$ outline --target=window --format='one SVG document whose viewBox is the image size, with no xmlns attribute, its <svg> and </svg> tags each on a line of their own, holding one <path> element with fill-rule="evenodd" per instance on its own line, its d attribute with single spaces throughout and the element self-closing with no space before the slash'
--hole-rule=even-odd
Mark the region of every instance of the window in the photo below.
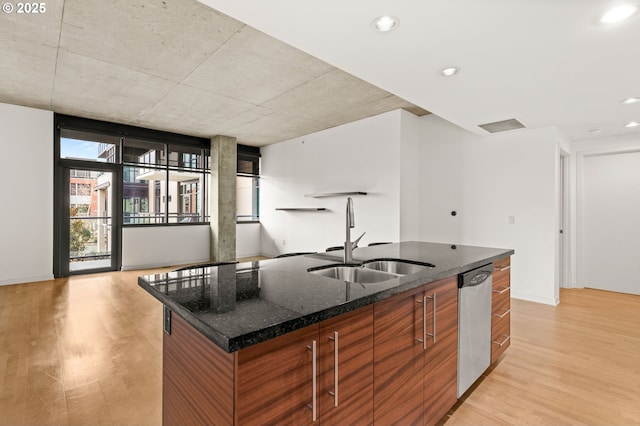
<svg viewBox="0 0 640 426">
<path fill-rule="evenodd" d="M 136 167 L 125 165 L 123 168 L 123 213 L 124 217 L 123 224 L 153 224 L 164 223 L 162 207 L 150 203 L 150 191 L 155 188 L 156 183 L 161 183 L 149 178 L 149 173 L 150 169 Z"/>
<path fill-rule="evenodd" d="M 122 177 L 122 183 L 117 196 L 122 198 L 122 225 L 148 225 L 204 223 L 209 221 L 207 195 L 211 182 L 209 140 L 140 128 L 60 115 L 56 115 L 56 122 L 59 129 L 58 148 L 59 160 L 75 162 L 100 162 L 111 163 L 118 167 Z M 237 200 L 236 213 L 238 222 L 259 220 L 260 149 L 256 147 L 237 145 Z M 81 179 L 96 179 L 83 170 L 77 170 L 70 189 L 74 204 L 81 205 L 89 204 L 94 191 L 93 187 Z"/>
<path fill-rule="evenodd" d="M 236 181 L 237 193 L 237 222 L 259 221 L 259 171 L 260 149 L 257 147 L 238 145 L 237 152 L 237 177 Z"/>
<path fill-rule="evenodd" d="M 101 162 L 118 163 L 117 152 L 117 148 L 120 142 L 120 137 L 115 135 L 107 135 L 83 131 L 79 131 L 66 129 L 61 129 L 60 134 L 60 158 Z"/>
<path fill-rule="evenodd" d="M 204 169 L 203 159 L 208 151 L 202 148 L 161 143 L 139 139 L 123 138 L 124 171 L 123 186 L 124 190 L 123 199 L 124 224 L 202 223 L 206 221 L 202 208 L 205 197 L 203 189 L 209 171 Z"/>
<path fill-rule="evenodd" d="M 122 174 L 122 188 L 118 195 L 122 197 L 122 225 L 145 225 L 202 223 L 208 221 L 206 197 L 210 178 L 209 163 L 209 140 L 140 128 L 66 116 L 57 115 L 56 119 L 59 130 L 58 149 L 60 161 L 95 162 L 108 162 L 119 166 Z M 83 170 L 74 170 L 70 186 L 71 202 L 80 206 L 90 204 L 96 177 Z"/>
</svg>

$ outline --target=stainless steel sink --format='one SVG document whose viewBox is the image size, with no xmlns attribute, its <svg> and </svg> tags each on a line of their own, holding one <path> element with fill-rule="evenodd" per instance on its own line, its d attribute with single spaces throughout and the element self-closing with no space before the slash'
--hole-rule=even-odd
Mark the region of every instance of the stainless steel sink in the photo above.
<svg viewBox="0 0 640 426">
<path fill-rule="evenodd" d="M 398 274 L 384 272 L 373 269 L 365 268 L 358 265 L 331 265 L 324 267 L 311 268 L 307 271 L 313 274 L 347 282 L 362 283 L 372 283 L 386 281 L 398 277 Z"/>
<path fill-rule="evenodd" d="M 409 275 L 426 271 L 436 266 L 429 263 L 398 259 L 373 259 L 363 262 L 362 267 L 365 269 L 400 275 Z"/>
</svg>

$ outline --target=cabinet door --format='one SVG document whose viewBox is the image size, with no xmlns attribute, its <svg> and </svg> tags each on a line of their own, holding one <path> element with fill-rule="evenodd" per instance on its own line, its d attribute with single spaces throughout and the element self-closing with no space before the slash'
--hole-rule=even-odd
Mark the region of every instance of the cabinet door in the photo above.
<svg viewBox="0 0 640 426">
<path fill-rule="evenodd" d="M 404 424 L 423 424 L 423 375 L 424 353 L 423 344 L 417 339 L 422 339 L 423 329 L 423 295 L 422 288 L 399 294 L 374 305 L 374 421 L 376 425 Z"/>
<path fill-rule="evenodd" d="M 426 322 L 428 326 L 429 334 L 424 369 L 424 403 L 425 410 L 424 425 L 434 424 L 445 415 L 448 411 L 457 402 L 457 357 L 458 335 L 458 294 L 457 277 L 452 277 L 427 285 L 425 291 L 429 308 L 427 312 Z"/>
<path fill-rule="evenodd" d="M 320 370 L 319 409 L 320 423 L 324 425 L 343 425 L 348 424 L 369 425 L 373 423 L 373 304 L 357 310 L 326 321 L 320 324 L 319 353 Z"/>
<path fill-rule="evenodd" d="M 313 355 L 310 349 L 315 341 L 317 347 L 318 325 L 313 325 L 239 351 L 236 381 L 236 413 L 235 424 L 243 425 L 263 425 L 267 424 L 292 425 L 313 424 L 312 409 L 314 392 L 313 385 Z"/>
</svg>

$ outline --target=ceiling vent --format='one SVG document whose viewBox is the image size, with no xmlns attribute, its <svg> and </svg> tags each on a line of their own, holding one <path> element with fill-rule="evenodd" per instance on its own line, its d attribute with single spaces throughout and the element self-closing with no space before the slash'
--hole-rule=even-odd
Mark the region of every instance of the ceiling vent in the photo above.
<svg viewBox="0 0 640 426">
<path fill-rule="evenodd" d="M 526 127 L 516 119 L 509 119 L 501 121 L 479 125 L 481 128 L 491 133 L 494 133 L 506 131 L 524 128 Z"/>
</svg>

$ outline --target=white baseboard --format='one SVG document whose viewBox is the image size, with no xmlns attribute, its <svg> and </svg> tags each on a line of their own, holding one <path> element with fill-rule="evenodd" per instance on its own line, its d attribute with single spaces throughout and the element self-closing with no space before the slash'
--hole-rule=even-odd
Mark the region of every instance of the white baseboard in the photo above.
<svg viewBox="0 0 640 426">
<path fill-rule="evenodd" d="M 32 276 L 22 277 L 7 279 L 0 280 L 0 286 L 8 285 L 21 284 L 44 281 L 49 281 L 54 279 L 53 275 L 46 275 L 42 276 Z"/>
<path fill-rule="evenodd" d="M 532 302 L 545 304 L 555 306 L 559 304 L 559 300 L 556 298 L 539 297 L 539 296 L 517 293 L 511 292 L 511 298 L 528 301 Z"/>
</svg>

